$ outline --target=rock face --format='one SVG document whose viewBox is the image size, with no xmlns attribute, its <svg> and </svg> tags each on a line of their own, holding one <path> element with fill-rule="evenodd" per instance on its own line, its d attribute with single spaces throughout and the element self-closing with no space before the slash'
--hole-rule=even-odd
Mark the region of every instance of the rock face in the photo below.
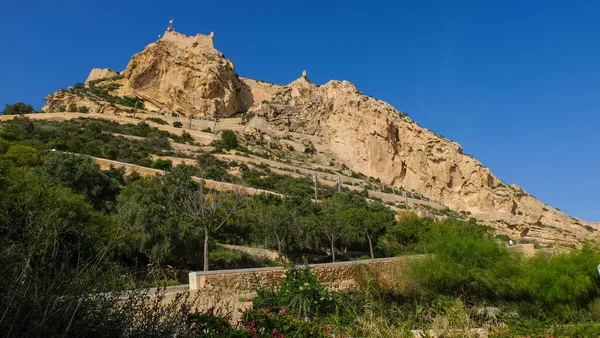
<svg viewBox="0 0 600 338">
<path fill-rule="evenodd" d="M 199 34 L 195 37 L 188 37 L 175 32 L 166 32 L 163 38 L 154 43 L 149 45 L 141 52 L 133 56 L 123 74 L 130 90 L 134 94 L 158 107 L 165 108 L 185 115 L 189 114 L 228 117 L 241 110 L 239 100 L 236 89 L 242 86 L 235 72 L 233 62 L 228 60 L 212 46 L 212 36 L 207 37 Z"/>
<path fill-rule="evenodd" d="M 355 86 L 345 81 L 331 81 L 322 86 L 313 85 L 305 75 L 283 87 L 271 98 L 250 110 L 251 116 L 263 118 L 280 130 L 313 136 L 319 141 L 314 145 L 318 152 L 329 153 L 339 164 L 344 164 L 354 171 L 377 178 L 386 183 L 425 195 L 458 211 L 467 211 L 503 232 L 518 238 L 523 236 L 533 238 L 540 242 L 557 242 L 569 245 L 598 236 L 598 225 L 572 218 L 554 208 L 545 205 L 518 187 L 506 185 L 473 157 L 463 153 L 460 145 L 418 125 L 405 115 L 386 103 L 361 94 Z"/>
<path fill-rule="evenodd" d="M 86 84 L 92 81 L 101 79 L 110 78 L 117 75 L 117 72 L 107 68 L 102 69 L 100 68 L 94 68 L 90 73 L 87 78 L 85 82 Z"/>
<path fill-rule="evenodd" d="M 86 81 L 86 85 L 93 81 L 97 87 L 103 86 L 108 89 L 108 94 L 116 98 L 135 97 L 142 99 L 147 109 L 176 112 L 184 116 L 194 115 L 228 117 L 238 112 L 245 112 L 253 105 L 269 98 L 279 90 L 280 86 L 256 80 L 238 77 L 235 71 L 233 62 L 225 58 L 223 54 L 214 48 L 213 43 L 214 33 L 207 35 L 200 34 L 189 37 L 173 31 L 167 31 L 161 39 L 145 47 L 143 51 L 132 57 L 126 69 L 120 74 L 108 69 L 93 68 Z M 45 110 L 53 112 L 75 100 L 82 104 L 89 103 L 88 107 L 91 112 L 104 112 L 111 109 L 117 111 L 116 107 L 111 107 L 110 102 L 102 102 L 102 98 L 82 91 L 78 93 L 59 91 L 46 97 L 47 103 Z M 92 95 L 93 100 L 82 100 Z"/>
</svg>

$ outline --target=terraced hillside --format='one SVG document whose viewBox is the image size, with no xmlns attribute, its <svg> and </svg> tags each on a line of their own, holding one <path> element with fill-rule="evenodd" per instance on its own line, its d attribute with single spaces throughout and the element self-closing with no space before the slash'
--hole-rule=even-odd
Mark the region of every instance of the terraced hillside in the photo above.
<svg viewBox="0 0 600 338">
<path fill-rule="evenodd" d="M 543 203 L 517 185 L 505 183 L 475 158 L 465 153 L 460 145 L 420 126 L 403 113 L 386 103 L 363 94 L 350 82 L 333 80 L 320 86 L 311 82 L 306 74 L 286 85 L 276 85 L 237 76 L 232 62 L 210 44 L 203 44 L 177 33 L 169 33 L 134 56 L 125 70 L 110 77 L 91 80 L 85 84 L 59 91 L 46 97 L 47 104 L 42 110 L 50 114 L 38 118 L 62 119 L 77 115 L 63 113 L 64 110 L 89 112 L 88 117 L 109 119 L 121 123 L 144 120 L 150 125 L 177 135 L 189 134 L 196 144 L 184 146 L 174 145 L 182 153 L 193 154 L 199 149 L 219 153 L 220 131 L 229 130 L 235 133 L 243 149 L 216 155 L 221 159 L 251 165 L 264 165 L 277 174 L 297 177 L 316 176 L 321 187 L 335 187 L 339 179 L 343 188 L 357 191 L 368 190 L 370 198 L 378 198 L 395 207 L 403 206 L 402 190 L 408 193 L 409 205 L 424 205 L 418 211 L 422 214 L 450 214 L 474 217 L 486 223 L 499 233 L 543 243 L 576 246 L 587 240 L 598 238 L 599 225 L 575 218 Z M 171 158 L 176 164 L 184 160 Z"/>
</svg>

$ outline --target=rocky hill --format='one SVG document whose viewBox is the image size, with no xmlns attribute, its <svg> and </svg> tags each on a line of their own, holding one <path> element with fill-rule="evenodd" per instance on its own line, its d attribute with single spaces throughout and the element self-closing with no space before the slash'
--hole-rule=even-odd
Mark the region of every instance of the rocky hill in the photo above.
<svg viewBox="0 0 600 338">
<path fill-rule="evenodd" d="M 543 203 L 517 186 L 504 183 L 472 156 L 464 154 L 460 145 L 420 126 L 404 114 L 385 102 L 364 95 L 350 82 L 333 80 L 321 86 L 311 83 L 306 74 L 286 85 L 282 86 L 240 77 L 236 74 L 233 62 L 213 47 L 213 34 L 190 37 L 174 32 L 166 32 L 164 37 L 133 56 L 126 69 L 120 73 L 112 73 L 108 70 L 93 70 L 85 85 L 60 91 L 46 97 L 45 111 L 54 112 L 83 107 L 91 113 L 118 114 L 131 113 L 135 107 L 146 112 L 165 116 L 206 117 L 218 116 L 224 118 L 240 113 L 243 117 L 234 129 L 249 147 L 264 147 L 276 161 L 289 161 L 302 155 L 313 165 L 333 165 L 344 170 L 378 179 L 381 183 L 421 194 L 456 211 L 471 215 L 513 238 L 530 238 L 542 243 L 577 245 L 586 240 L 598 238 L 598 224 L 579 220 Z M 101 79 L 99 74 L 111 75 Z"/>
</svg>

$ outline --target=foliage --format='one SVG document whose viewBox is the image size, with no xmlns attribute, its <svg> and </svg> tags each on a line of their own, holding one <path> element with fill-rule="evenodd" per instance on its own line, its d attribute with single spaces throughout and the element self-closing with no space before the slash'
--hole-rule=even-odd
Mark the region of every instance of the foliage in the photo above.
<svg viewBox="0 0 600 338">
<path fill-rule="evenodd" d="M 130 124 L 122 125 L 115 122 L 82 118 L 59 122 L 53 121 L 31 121 L 26 118 L 16 118 L 11 121 L 7 121 L 0 124 L 0 133 L 4 135 L 13 135 L 8 138 L 26 140 L 36 145 L 36 147 L 47 149 L 54 149 L 93 156 L 101 157 L 144 166 L 151 166 L 151 160 L 147 157 L 151 154 L 160 154 L 171 149 L 169 138 L 181 142 L 189 139 L 152 128 L 142 122 L 137 125 Z M 144 140 L 132 139 L 114 135 L 113 133 L 144 137 Z"/>
<path fill-rule="evenodd" d="M 282 308 L 287 313 L 301 317 L 311 317 L 316 315 L 332 313 L 335 309 L 333 296 L 324 285 L 322 285 L 314 274 L 312 274 L 308 266 L 301 268 L 294 266 L 287 266 L 285 277 L 277 291 L 266 289 L 260 289 L 257 296 L 253 301 L 253 308 L 274 311 L 280 311 Z"/>
<path fill-rule="evenodd" d="M 107 79 L 101 79 L 101 81 L 89 81 L 87 87 L 79 87 L 69 88 L 66 92 L 82 97 L 86 97 L 93 101 L 105 101 L 113 104 L 117 104 L 130 107 L 136 107 L 140 109 L 144 109 L 143 100 L 137 97 L 131 97 L 129 96 L 121 97 L 113 95 L 109 92 L 116 90 L 121 86 L 114 82 L 99 83 Z"/>
<path fill-rule="evenodd" d="M 159 158 L 152 162 L 151 166 L 153 169 L 157 169 L 167 171 L 171 170 L 173 166 L 172 163 L 172 161 L 168 159 L 166 160 L 161 159 Z"/>
<path fill-rule="evenodd" d="M 235 149 L 239 146 L 238 142 L 237 137 L 233 131 L 229 130 L 223 130 L 221 134 L 221 141 L 220 145 L 225 149 L 228 150 Z"/>
<path fill-rule="evenodd" d="M 123 182 L 123 171 L 115 171 L 116 177 L 111 177 L 104 172 L 87 156 L 65 153 L 58 153 L 49 158 L 44 164 L 38 168 L 44 179 L 52 184 L 59 184 L 72 189 L 75 193 L 83 195 L 98 210 L 114 210 L 117 196 L 120 192 L 120 183 Z"/>
<path fill-rule="evenodd" d="M 30 114 L 35 113 L 35 111 L 32 105 L 24 103 L 25 102 L 17 102 L 13 104 L 7 104 L 6 103 L 5 108 L 0 114 L 1 115 L 13 115 Z"/>
<path fill-rule="evenodd" d="M 168 123 L 168 122 L 160 118 L 153 117 L 149 117 L 145 119 L 147 120 L 162 125 L 167 125 Z"/>
<path fill-rule="evenodd" d="M 321 338 L 332 337 L 329 326 L 325 325 L 316 318 L 309 320 L 288 314 L 283 309 L 278 312 L 273 312 L 269 310 L 260 310 L 246 310 L 243 314 L 243 326 L 246 332 L 250 333 L 255 337 L 312 337 L 317 337 Z"/>
<path fill-rule="evenodd" d="M 444 294 L 466 297 L 470 299 L 481 297 L 495 298 L 513 295 L 517 290 L 514 276 L 521 271 L 521 262 L 518 256 L 512 254 L 504 247 L 499 246 L 496 241 L 487 235 L 484 228 L 476 224 L 447 221 L 441 224 L 437 223 L 432 226 L 428 233 L 424 235 L 424 248 L 426 252 L 433 252 L 434 256 L 428 256 L 414 264 L 413 271 L 414 277 L 419 284 L 431 290 Z"/>
<path fill-rule="evenodd" d="M 178 121 L 174 121 L 173 123 L 173 127 L 180 128 L 184 127 L 183 126 L 182 122 Z"/>
<path fill-rule="evenodd" d="M 297 216 L 295 211 L 291 206 L 284 203 L 276 204 L 271 201 L 267 204 L 264 204 L 265 200 L 255 199 L 249 209 L 254 211 L 251 216 L 252 221 L 255 222 L 255 235 L 267 241 L 274 241 L 278 252 L 280 264 L 283 262 L 283 251 L 286 243 L 297 225 Z"/>
</svg>

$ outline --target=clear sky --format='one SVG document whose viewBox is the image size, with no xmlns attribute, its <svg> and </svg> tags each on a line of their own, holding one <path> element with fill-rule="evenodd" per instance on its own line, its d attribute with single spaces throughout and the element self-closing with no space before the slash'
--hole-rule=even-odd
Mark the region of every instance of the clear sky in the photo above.
<svg viewBox="0 0 600 338">
<path fill-rule="evenodd" d="M 0 7 L 3 29 L 0 39 L 0 104 L 25 101 L 40 109 L 45 95 L 78 82 L 83 82 L 93 66 L 123 71 L 132 55 L 163 33 L 173 15 L 175 30 L 190 35 L 215 31 L 215 47 L 235 62 L 237 73 L 244 76 L 282 84 L 292 81 L 305 69 L 313 83 L 322 84 L 330 79 L 349 80 L 364 93 L 388 102 L 424 126 L 462 144 L 465 152 L 473 155 L 505 182 L 517 184 L 546 203 L 583 219 L 600 222 L 600 151 L 597 132 L 600 125 L 600 1 L 351 1 L 257 1 L 55 0 L 51 1 L 31 0 L 27 1 L 4 1 Z"/>
</svg>

